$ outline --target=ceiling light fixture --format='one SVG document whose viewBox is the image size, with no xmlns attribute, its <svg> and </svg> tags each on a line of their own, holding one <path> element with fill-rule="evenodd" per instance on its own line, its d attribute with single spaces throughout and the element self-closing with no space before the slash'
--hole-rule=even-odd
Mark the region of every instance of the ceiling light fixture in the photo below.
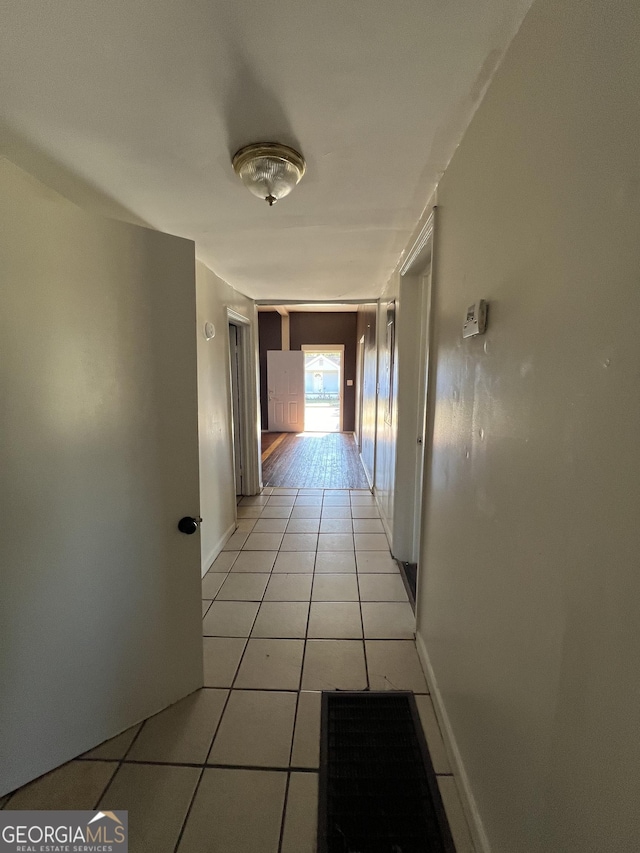
<svg viewBox="0 0 640 853">
<path fill-rule="evenodd" d="M 301 154 L 289 147 L 278 143 L 255 143 L 242 148 L 233 156 L 233 169 L 250 192 L 259 198 L 266 200 L 270 206 L 290 193 L 304 175 L 306 167 L 305 161 Z"/>
</svg>

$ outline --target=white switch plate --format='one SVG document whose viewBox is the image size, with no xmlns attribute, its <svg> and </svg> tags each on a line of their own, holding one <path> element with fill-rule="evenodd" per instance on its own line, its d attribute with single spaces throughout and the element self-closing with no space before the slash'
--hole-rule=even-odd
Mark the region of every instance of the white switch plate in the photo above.
<svg viewBox="0 0 640 853">
<path fill-rule="evenodd" d="M 353 386 L 353 380 L 349 379 L 346 382 L 347 386 Z"/>
<path fill-rule="evenodd" d="M 480 300 L 468 307 L 463 328 L 463 338 L 484 334 L 486 328 L 487 304 L 485 300 Z"/>
</svg>

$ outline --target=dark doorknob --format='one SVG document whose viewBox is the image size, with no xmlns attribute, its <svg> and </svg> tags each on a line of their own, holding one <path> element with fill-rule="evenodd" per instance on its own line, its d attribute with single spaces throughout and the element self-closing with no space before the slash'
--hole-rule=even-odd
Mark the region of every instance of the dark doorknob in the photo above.
<svg viewBox="0 0 640 853">
<path fill-rule="evenodd" d="M 178 524 L 179 531 L 185 534 L 190 535 L 196 532 L 202 519 L 199 517 L 195 518 L 190 516 L 186 516 L 181 518 Z"/>
</svg>

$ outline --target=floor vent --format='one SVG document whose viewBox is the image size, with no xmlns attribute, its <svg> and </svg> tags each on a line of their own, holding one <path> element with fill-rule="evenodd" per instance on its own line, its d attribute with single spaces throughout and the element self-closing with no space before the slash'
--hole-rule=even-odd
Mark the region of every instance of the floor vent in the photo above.
<svg viewBox="0 0 640 853">
<path fill-rule="evenodd" d="M 455 853 L 413 695 L 409 693 L 395 692 L 376 693 L 324 692 L 322 699 L 322 728 L 318 841 L 318 853 Z"/>
</svg>

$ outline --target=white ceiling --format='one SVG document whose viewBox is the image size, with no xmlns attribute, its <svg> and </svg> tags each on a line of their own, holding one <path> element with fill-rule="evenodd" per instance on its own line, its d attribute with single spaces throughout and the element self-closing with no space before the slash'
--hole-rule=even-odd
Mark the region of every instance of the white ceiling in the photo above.
<svg viewBox="0 0 640 853">
<path fill-rule="evenodd" d="M 334 299 L 375 297 L 384 285 L 531 0 L 136 0 L 3 0 L 0 33 L 0 145 L 7 156 L 80 203 L 195 240 L 199 257 L 229 283 L 252 297 L 270 299 Z M 231 170 L 230 160 L 237 147 L 256 141 L 280 141 L 301 149 L 308 162 L 307 174 L 292 195 L 271 208 L 248 193 Z"/>
</svg>

